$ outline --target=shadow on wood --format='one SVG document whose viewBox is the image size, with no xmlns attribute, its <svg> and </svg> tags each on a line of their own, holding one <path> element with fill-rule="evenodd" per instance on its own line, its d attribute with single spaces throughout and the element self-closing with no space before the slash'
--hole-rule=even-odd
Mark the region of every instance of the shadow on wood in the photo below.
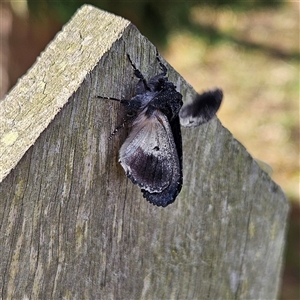
<svg viewBox="0 0 300 300">
<path fill-rule="evenodd" d="M 183 189 L 175 203 L 165 208 L 154 207 L 143 199 L 140 190 L 128 180 L 117 160 L 118 151 L 126 136 L 126 129 L 122 130 L 109 142 L 108 137 L 115 127 L 122 122 L 123 112 L 119 103 L 96 99 L 96 95 L 129 98 L 134 92 L 136 80 L 126 57 L 127 52 L 148 79 L 158 72 L 158 67 L 155 61 L 155 48 L 132 24 L 121 18 L 89 6 L 83 6 L 49 46 L 26 76 L 22 78 L 1 104 L 0 111 L 0 165 L 2 182 L 0 188 L 1 229 L 0 233 L 1 279 L 2 298 L 56 299 L 60 298 L 83 299 L 275 299 L 279 286 L 288 204 L 280 188 L 263 172 L 241 144 L 235 140 L 216 118 L 206 125 L 192 129 L 183 129 L 183 148 L 184 182 Z M 190 99 L 196 92 L 168 65 L 170 79 L 182 93 L 185 101 Z"/>
</svg>

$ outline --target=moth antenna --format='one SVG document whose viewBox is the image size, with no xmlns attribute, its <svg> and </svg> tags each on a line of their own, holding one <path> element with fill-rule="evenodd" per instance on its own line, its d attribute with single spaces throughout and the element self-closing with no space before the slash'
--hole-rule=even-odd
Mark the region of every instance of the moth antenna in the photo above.
<svg viewBox="0 0 300 300">
<path fill-rule="evenodd" d="M 102 99 L 112 100 L 120 102 L 123 100 L 112 97 L 98 96 L 95 97 Z"/>
<path fill-rule="evenodd" d="M 159 54 L 157 48 L 156 51 L 156 58 L 159 64 L 162 71 L 163 71 L 162 75 L 165 76 L 166 76 L 167 72 L 167 68 L 166 67 L 161 61 L 159 57 Z"/>
<path fill-rule="evenodd" d="M 134 74 L 137 78 L 141 79 L 143 83 L 147 90 L 150 90 L 150 88 L 149 88 L 146 80 L 140 71 L 140 70 L 137 69 L 135 65 L 132 61 L 128 53 L 127 55 L 128 59 L 130 62 L 134 70 Z"/>
</svg>

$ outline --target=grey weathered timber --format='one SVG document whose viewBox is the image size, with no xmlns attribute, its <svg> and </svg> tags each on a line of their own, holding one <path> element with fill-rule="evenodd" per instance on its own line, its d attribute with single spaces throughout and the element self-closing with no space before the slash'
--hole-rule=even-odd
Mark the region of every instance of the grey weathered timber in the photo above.
<svg viewBox="0 0 300 300">
<path fill-rule="evenodd" d="M 281 189 L 259 167 L 246 150 L 216 118 L 207 124 L 193 129 L 183 129 L 183 147 L 184 183 L 182 191 L 174 204 L 164 208 L 155 207 L 142 198 L 140 190 L 127 179 L 118 161 L 118 151 L 128 132 L 126 128 L 120 130 L 109 142 L 108 137 L 115 127 L 122 123 L 124 113 L 118 102 L 96 99 L 96 95 L 128 98 L 132 96 L 137 80 L 126 57 L 127 52 L 147 79 L 159 71 L 155 56 L 155 48 L 131 23 L 121 18 L 89 6 L 83 6 L 50 44 L 34 65 L 0 104 L 0 165 L 2 181 L 0 187 L 0 282 L 2 299 L 275 299 L 278 291 L 284 244 L 288 203 Z M 167 64 L 169 71 L 169 79 L 174 82 L 187 102 L 196 92 Z"/>
</svg>

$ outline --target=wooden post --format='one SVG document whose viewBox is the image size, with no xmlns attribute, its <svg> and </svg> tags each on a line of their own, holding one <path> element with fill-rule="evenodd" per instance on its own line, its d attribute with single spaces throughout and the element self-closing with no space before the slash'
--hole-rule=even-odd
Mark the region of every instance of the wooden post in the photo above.
<svg viewBox="0 0 300 300">
<path fill-rule="evenodd" d="M 127 134 L 127 129 L 120 130 L 110 142 L 108 138 L 113 129 L 122 122 L 123 110 L 119 103 L 95 98 L 97 95 L 128 98 L 132 96 L 137 80 L 126 57 L 127 52 L 147 79 L 158 72 L 154 46 L 128 21 L 87 5 L 82 7 L 50 44 L 34 65 L 0 104 L 0 168 L 2 182 L 0 188 L 0 266 L 2 299 L 263 299 L 275 299 L 278 291 L 284 244 L 288 203 L 281 189 L 259 167 L 246 150 L 216 118 L 207 124 L 193 129 L 183 129 L 183 147 L 184 183 L 182 191 L 174 204 L 164 208 L 153 206 L 143 199 L 140 190 L 127 179 L 118 161 L 118 151 Z M 178 88 L 187 102 L 196 92 L 168 65 L 169 78 Z"/>
</svg>

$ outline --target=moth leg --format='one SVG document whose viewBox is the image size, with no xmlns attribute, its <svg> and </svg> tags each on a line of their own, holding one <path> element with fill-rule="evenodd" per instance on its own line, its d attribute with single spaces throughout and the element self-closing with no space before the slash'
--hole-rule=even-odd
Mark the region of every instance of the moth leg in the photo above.
<svg viewBox="0 0 300 300">
<path fill-rule="evenodd" d="M 161 61 L 159 57 L 158 51 L 156 48 L 156 58 L 159 64 L 162 71 L 163 71 L 162 75 L 165 76 L 166 76 L 167 72 L 167 68 L 166 67 Z"/>
<path fill-rule="evenodd" d="M 136 116 L 135 112 L 134 114 L 133 114 L 129 112 L 127 114 L 127 118 L 123 120 L 122 124 L 118 125 L 110 135 L 108 139 L 109 140 L 111 140 L 116 133 L 122 128 L 125 127 L 125 124 L 133 120 Z M 111 100 L 117 101 L 126 106 L 130 106 L 130 100 L 126 99 L 119 99 L 112 97 L 100 96 L 96 96 L 96 98 Z"/>
<path fill-rule="evenodd" d="M 150 88 L 149 88 L 146 80 L 140 71 L 140 70 L 137 69 L 135 65 L 132 61 L 128 53 L 127 56 L 134 70 L 134 75 L 141 80 L 142 80 L 142 81 L 144 85 L 147 90 L 150 90 Z"/>
<path fill-rule="evenodd" d="M 98 96 L 95 97 L 102 99 L 112 100 L 120 102 L 123 100 L 112 97 Z"/>
<path fill-rule="evenodd" d="M 123 119 L 123 123 L 117 126 L 114 130 L 110 135 L 108 138 L 108 140 L 111 140 L 113 137 L 118 131 L 119 130 L 122 128 L 124 128 L 126 123 L 127 123 L 133 119 L 134 118 L 130 117 L 126 119 Z"/>
</svg>

